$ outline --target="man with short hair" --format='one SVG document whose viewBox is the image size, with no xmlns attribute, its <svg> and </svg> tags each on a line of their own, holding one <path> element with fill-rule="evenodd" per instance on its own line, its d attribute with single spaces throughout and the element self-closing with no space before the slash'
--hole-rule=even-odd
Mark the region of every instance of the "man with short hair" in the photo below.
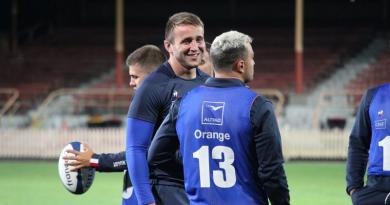
<svg viewBox="0 0 390 205">
<path fill-rule="evenodd" d="M 235 31 L 231 31 L 222 34 L 214 40 L 211 47 L 210 56 L 214 66 L 215 78 L 209 78 L 204 85 L 193 89 L 182 98 L 173 104 L 169 113 L 157 132 L 149 150 L 148 157 L 150 162 L 158 161 L 164 158 L 163 153 L 168 156 L 174 154 L 179 146 L 183 161 L 185 189 L 191 205 L 211 204 L 235 205 L 239 204 L 252 205 L 268 205 L 268 200 L 274 205 L 289 205 L 289 192 L 286 177 L 283 166 L 283 159 L 280 134 L 271 102 L 247 88 L 245 84 L 253 79 L 254 69 L 254 54 L 251 44 L 252 40 L 248 35 Z"/>
<path fill-rule="evenodd" d="M 141 84 L 146 77 L 157 68 L 165 61 L 165 57 L 161 50 L 157 46 L 153 45 L 146 45 L 137 49 L 128 56 L 126 60 L 126 64 L 129 68 L 129 72 L 130 80 L 129 86 L 136 90 Z"/>
<path fill-rule="evenodd" d="M 182 167 L 176 163 L 172 155 L 157 162 L 149 169 L 147 159 L 147 151 L 155 132 L 167 114 L 172 102 L 179 98 L 193 88 L 204 83 L 209 76 L 201 71 L 197 68 L 202 60 L 203 54 L 205 48 L 204 35 L 204 25 L 200 18 L 194 14 L 186 12 L 179 12 L 170 17 L 166 25 L 164 45 L 169 54 L 169 58 L 167 62 L 163 63 L 157 70 L 149 75 L 137 91 L 129 108 L 127 127 L 127 132 L 126 159 L 130 177 L 133 184 L 135 193 L 140 204 L 149 204 L 184 205 L 189 203 L 184 191 Z M 152 187 L 151 189 L 149 178 L 151 179 Z"/>
<path fill-rule="evenodd" d="M 63 158 L 67 160 L 74 160 L 69 165 L 75 167 L 71 170 L 77 170 L 86 167 L 95 167 L 98 172 L 125 172 L 122 199 L 122 205 L 137 205 L 138 201 L 132 191 L 132 186 L 127 172 L 127 168 L 125 156 L 125 151 L 117 153 L 106 153 L 98 154 L 93 152 L 89 145 L 83 143 L 85 148 L 84 152 L 80 152 L 73 150 L 68 150 L 69 153 L 75 154 L 75 156 L 70 155 Z M 129 69 L 130 80 L 129 85 L 135 90 L 141 85 L 146 76 L 147 76 L 165 61 L 165 57 L 161 50 L 156 45 L 145 45 L 133 51 L 127 58 L 126 64 Z"/>
</svg>

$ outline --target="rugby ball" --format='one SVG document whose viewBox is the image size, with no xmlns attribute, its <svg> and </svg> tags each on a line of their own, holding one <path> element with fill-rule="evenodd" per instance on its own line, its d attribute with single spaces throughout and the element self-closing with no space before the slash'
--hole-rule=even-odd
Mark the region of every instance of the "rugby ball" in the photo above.
<svg viewBox="0 0 390 205">
<path fill-rule="evenodd" d="M 66 189 L 70 192 L 74 194 L 82 194 L 86 192 L 91 186 L 94 179 L 95 173 L 95 169 L 91 167 L 82 168 L 76 171 L 70 171 L 73 166 L 67 165 L 69 160 L 64 160 L 63 157 L 69 155 L 74 155 L 73 153 L 69 153 L 66 151 L 71 149 L 82 152 L 84 149 L 82 143 L 76 141 L 68 144 L 62 149 L 59 159 L 58 164 L 58 169 L 60 178 L 62 183 Z"/>
</svg>

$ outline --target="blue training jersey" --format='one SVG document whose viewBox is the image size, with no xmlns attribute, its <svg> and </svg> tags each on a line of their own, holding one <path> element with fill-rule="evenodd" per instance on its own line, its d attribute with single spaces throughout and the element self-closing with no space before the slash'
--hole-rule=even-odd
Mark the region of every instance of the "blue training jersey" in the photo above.
<svg viewBox="0 0 390 205">
<path fill-rule="evenodd" d="M 389 156 L 390 148 L 390 130 L 389 126 L 390 112 L 390 84 L 384 84 L 367 90 L 361 101 L 357 114 L 355 123 L 349 138 L 349 142 L 346 175 L 347 186 L 346 190 L 348 194 L 352 189 L 356 189 L 364 186 L 364 176 L 367 168 L 367 181 L 366 185 L 382 191 L 389 192 L 390 190 L 390 169 L 389 165 L 390 155 Z"/>
<path fill-rule="evenodd" d="M 383 175 L 390 176 L 390 129 L 389 125 L 390 121 L 390 84 L 385 84 L 387 85 L 380 86 L 373 97 L 371 103 L 369 107 L 369 114 L 371 122 L 370 121 L 372 130 L 370 148 L 369 154 L 368 171 L 368 175 Z"/>
<path fill-rule="evenodd" d="M 191 204 L 198 205 L 204 204 L 223 205 L 235 204 L 256 205 L 268 204 L 267 196 L 260 186 L 258 186 L 257 170 L 258 166 L 254 141 L 253 132 L 250 119 L 250 111 L 257 94 L 243 86 L 229 87 L 222 88 L 214 87 L 200 86 L 187 94 L 181 101 L 177 118 L 176 129 L 180 144 L 180 149 L 183 159 L 185 186 Z"/>
</svg>

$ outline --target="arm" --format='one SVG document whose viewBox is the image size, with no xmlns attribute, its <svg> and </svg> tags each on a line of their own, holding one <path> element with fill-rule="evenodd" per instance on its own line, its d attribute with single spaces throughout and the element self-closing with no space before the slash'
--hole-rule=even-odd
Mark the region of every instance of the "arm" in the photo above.
<svg viewBox="0 0 390 205">
<path fill-rule="evenodd" d="M 117 153 L 110 153 L 94 154 L 92 155 L 91 164 L 94 168 L 95 165 L 96 170 L 100 172 L 121 172 L 125 170 L 127 170 L 125 151 Z"/>
<path fill-rule="evenodd" d="M 364 175 L 366 170 L 368 158 L 368 152 L 370 144 L 371 138 L 371 128 L 368 110 L 369 106 L 369 102 L 371 97 L 368 91 L 363 97 L 361 101 L 354 126 L 352 131 L 349 137 L 349 142 L 346 172 L 347 187 L 346 190 L 348 194 L 351 194 L 354 190 L 363 186 L 364 184 Z"/>
<path fill-rule="evenodd" d="M 283 159 L 281 141 L 279 130 L 273 110 L 272 104 L 261 97 L 258 97 L 253 104 L 251 111 L 251 120 L 254 127 L 254 139 L 257 158 L 259 166 L 257 172 L 259 179 L 260 186 L 263 187 L 267 194 L 272 205 L 290 205 L 290 200 L 289 191 L 286 177 L 283 165 Z"/>
<path fill-rule="evenodd" d="M 149 170 L 147 162 L 147 150 L 150 144 L 153 133 L 156 125 L 163 114 L 165 102 L 165 84 L 167 81 L 154 74 L 150 74 L 136 91 L 129 108 L 127 125 L 126 142 L 126 161 L 128 168 L 128 172 L 133 185 L 136 196 L 140 204 L 154 203 L 154 201 L 149 180 Z"/>
<path fill-rule="evenodd" d="M 135 193 L 140 204 L 149 204 L 154 203 L 154 199 L 152 194 L 151 187 L 149 181 L 149 170 L 146 157 L 147 152 L 153 132 L 154 124 L 149 122 L 129 117 L 127 122 L 126 145 L 126 160 L 129 172 L 128 172 L 133 185 Z"/>
<path fill-rule="evenodd" d="M 125 152 L 102 154 L 98 154 L 94 153 L 92 149 L 90 148 L 88 144 L 83 143 L 85 151 L 81 152 L 74 150 L 67 150 L 68 154 L 69 153 L 75 154 L 62 157 L 66 160 L 74 160 L 67 164 L 73 166 L 72 171 L 74 171 L 86 167 L 94 167 L 97 171 L 104 172 L 121 172 L 127 169 L 125 158 Z"/>
</svg>

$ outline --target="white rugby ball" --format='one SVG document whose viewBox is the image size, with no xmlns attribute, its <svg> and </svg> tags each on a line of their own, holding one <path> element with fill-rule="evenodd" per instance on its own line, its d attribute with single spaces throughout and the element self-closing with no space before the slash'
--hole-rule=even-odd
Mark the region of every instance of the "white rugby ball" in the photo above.
<svg viewBox="0 0 390 205">
<path fill-rule="evenodd" d="M 86 192 L 92 184 L 94 179 L 95 173 L 95 169 L 91 167 L 87 167 L 80 169 L 76 171 L 69 171 L 72 167 L 66 164 L 68 160 L 64 160 L 63 157 L 67 155 L 74 155 L 71 153 L 67 153 L 66 151 L 71 149 L 82 152 L 84 149 L 82 143 L 76 141 L 68 144 L 62 149 L 59 159 L 58 166 L 59 175 L 62 183 L 68 191 L 74 194 L 82 194 Z"/>
</svg>

